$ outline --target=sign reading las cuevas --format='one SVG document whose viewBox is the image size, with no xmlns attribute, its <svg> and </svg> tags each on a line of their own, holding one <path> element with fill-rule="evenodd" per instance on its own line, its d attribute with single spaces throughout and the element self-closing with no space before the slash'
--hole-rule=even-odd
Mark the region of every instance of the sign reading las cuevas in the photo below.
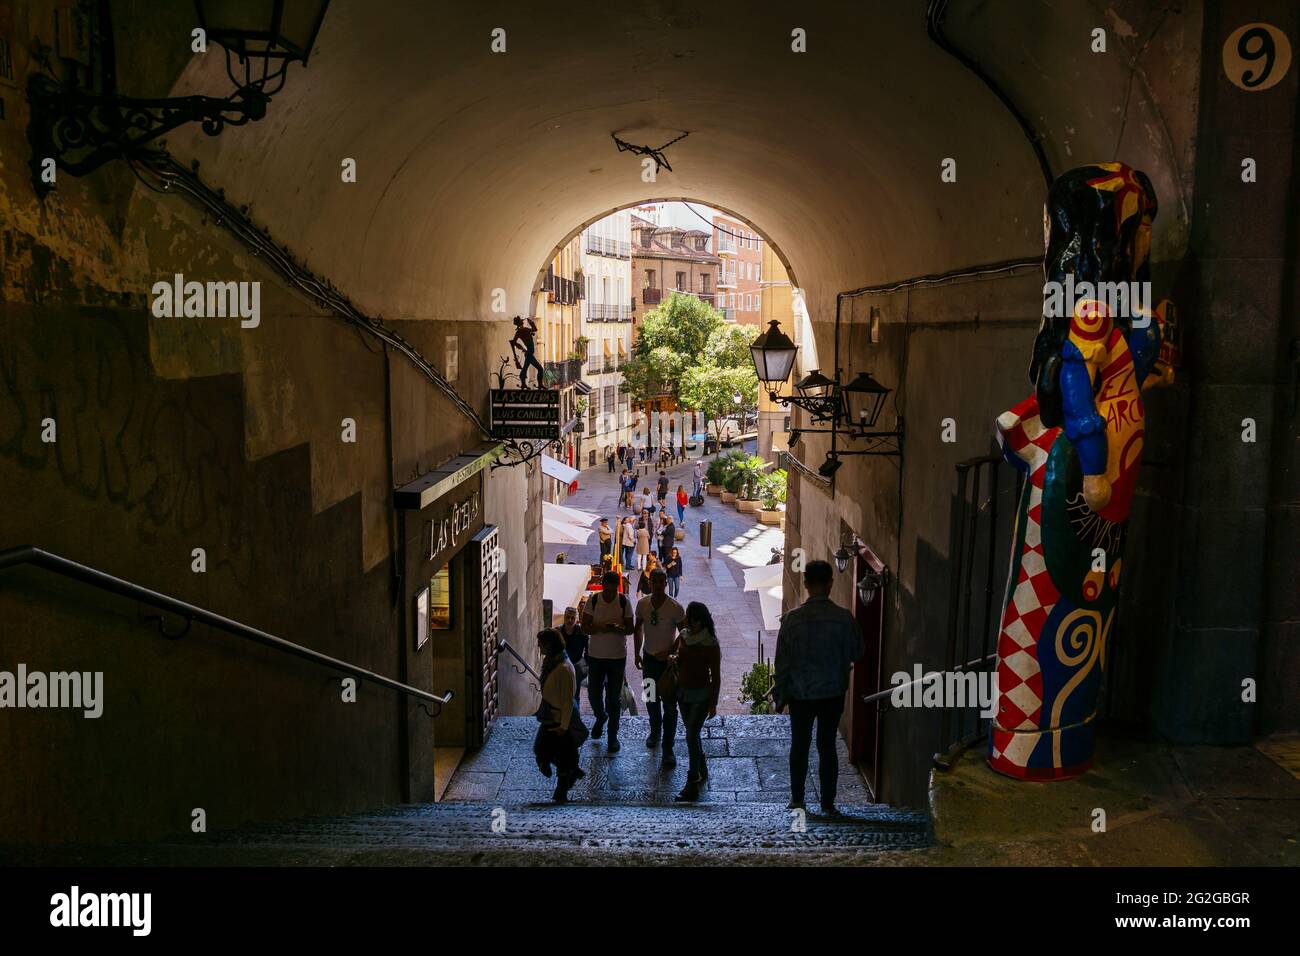
<svg viewBox="0 0 1300 956">
<path fill-rule="evenodd" d="M 551 389 L 494 389 L 490 391 L 491 401 L 491 427 L 494 437 L 502 438 L 558 439 L 561 435 L 560 406 L 560 393 Z"/>
</svg>

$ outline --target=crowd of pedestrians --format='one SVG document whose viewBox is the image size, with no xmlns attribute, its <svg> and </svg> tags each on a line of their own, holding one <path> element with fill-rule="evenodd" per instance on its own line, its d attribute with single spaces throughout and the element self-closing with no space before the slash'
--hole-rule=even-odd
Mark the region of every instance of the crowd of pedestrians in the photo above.
<svg viewBox="0 0 1300 956">
<path fill-rule="evenodd" d="M 573 783 L 584 775 L 579 765 L 579 748 L 588 736 L 597 741 L 604 737 L 610 755 L 621 750 L 619 717 L 625 704 L 636 705 L 630 686 L 642 686 L 650 729 L 644 745 L 659 749 L 662 767 L 676 767 L 678 724 L 685 742 L 688 765 L 686 784 L 674 799 L 685 802 L 698 800 L 709 773 L 701 739 L 705 720 L 716 715 L 721 686 L 721 649 L 710 609 L 702 601 L 678 602 L 684 573 L 679 527 L 684 526 L 690 497 L 680 483 L 672 493 L 665 469 L 638 490 L 635 473 L 626 467 L 620 480 L 619 507 L 626 512 L 612 528 L 604 517 L 598 526 L 602 567 L 599 591 L 565 613 L 561 628 L 541 631 L 537 638 L 543 661 L 538 733 L 534 748 L 540 770 L 549 777 L 553 767 L 557 776 L 555 799 L 564 802 Z M 803 572 L 807 601 L 783 616 L 776 643 L 772 697 L 776 712 L 789 711 L 791 727 L 790 764 L 791 808 L 804 808 L 809 756 L 814 739 L 818 750 L 819 792 L 823 814 L 838 815 L 834 804 L 838 777 L 837 735 L 852 664 L 864 654 L 863 640 L 852 613 L 829 600 L 834 571 L 826 561 L 810 561 Z M 580 715 L 580 689 L 585 680 L 594 723 L 589 732 Z M 703 493 L 703 466 L 696 462 L 693 493 Z M 630 636 L 635 672 L 629 673 L 627 657 Z M 637 588 L 630 588 L 631 572 L 637 571 Z M 676 521 L 667 502 L 675 504 Z"/>
</svg>

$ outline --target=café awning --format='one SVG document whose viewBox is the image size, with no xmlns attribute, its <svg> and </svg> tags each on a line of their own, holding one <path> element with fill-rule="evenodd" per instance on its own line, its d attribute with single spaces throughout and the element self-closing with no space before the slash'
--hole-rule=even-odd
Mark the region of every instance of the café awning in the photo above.
<svg viewBox="0 0 1300 956">
<path fill-rule="evenodd" d="M 580 475 L 579 471 L 548 455 L 542 454 L 541 459 L 542 473 L 567 485 L 577 480 Z"/>
<path fill-rule="evenodd" d="M 590 567 L 584 564 L 551 564 L 544 564 L 544 599 L 551 601 L 553 610 L 562 613 L 566 607 L 575 607 L 584 595 L 591 572 Z"/>
<path fill-rule="evenodd" d="M 543 501 L 543 517 L 554 521 L 588 527 L 599 519 L 599 515 L 582 510 Z"/>
<path fill-rule="evenodd" d="M 779 630 L 783 599 L 783 566 L 779 563 L 744 569 L 744 591 L 758 591 L 764 630 Z"/>
<path fill-rule="evenodd" d="M 542 518 L 543 542 L 553 544 L 586 544 L 592 533 L 592 529 L 584 528 L 572 523 L 544 517 Z"/>
</svg>

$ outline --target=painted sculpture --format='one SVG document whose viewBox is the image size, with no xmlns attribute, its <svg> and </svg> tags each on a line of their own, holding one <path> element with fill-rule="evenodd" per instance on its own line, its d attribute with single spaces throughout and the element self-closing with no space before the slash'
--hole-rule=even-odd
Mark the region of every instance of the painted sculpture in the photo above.
<svg viewBox="0 0 1300 956">
<path fill-rule="evenodd" d="M 1034 345 L 1030 371 L 1035 393 L 997 418 L 996 432 L 1005 458 L 1025 474 L 1013 539 L 1012 561 L 997 647 L 998 704 L 990 732 L 990 766 L 1005 775 L 1030 780 L 1066 779 L 1084 772 L 1092 760 L 1100 685 L 1116 612 L 1128 518 L 1142 454 L 1144 431 L 1142 388 L 1172 380 L 1172 369 L 1160 359 L 1164 329 L 1172 314 L 1167 301 L 1151 308 L 1149 273 L 1150 229 L 1158 208 L 1149 178 L 1122 163 L 1082 166 L 1059 176 L 1050 189 L 1045 210 L 1044 316 Z"/>
</svg>

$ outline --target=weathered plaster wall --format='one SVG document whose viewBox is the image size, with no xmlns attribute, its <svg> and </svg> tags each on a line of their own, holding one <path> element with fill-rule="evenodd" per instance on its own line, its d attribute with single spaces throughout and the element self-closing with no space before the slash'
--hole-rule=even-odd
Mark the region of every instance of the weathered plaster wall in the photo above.
<svg viewBox="0 0 1300 956">
<path fill-rule="evenodd" d="M 478 431 L 399 357 L 387 386 L 381 349 L 286 286 L 264 263 L 178 196 L 149 193 L 120 162 L 82 180 L 64 175 L 45 202 L 37 202 L 28 179 L 25 105 L 7 98 L 7 119 L 0 127 L 0 485 L 5 491 L 0 547 L 32 543 L 386 675 L 401 674 L 405 644 L 396 597 L 388 428 L 398 484 L 478 444 Z M 32 570 L 7 572 L 0 584 L 0 668 L 104 671 L 105 716 L 91 721 L 54 711 L 0 711 L 2 760 L 23 783 L 0 794 L 0 842 L 133 839 L 187 831 L 192 808 L 203 807 L 214 830 L 257 819 L 354 810 L 432 794 L 431 753 L 434 723 L 387 690 L 362 684 L 358 703 L 346 705 L 328 671 L 198 627 L 175 644 L 158 636 L 137 606 Z M 525 512 L 541 483 L 519 469 L 485 478 L 485 517 L 514 542 L 514 571 L 503 583 L 503 632 L 512 638 L 529 628 L 540 610 L 540 568 L 526 561 Z M 151 284 L 179 272 L 188 279 L 261 281 L 261 324 L 244 330 L 235 319 L 155 318 L 149 310 Z M 460 389 L 482 406 L 494 357 L 482 324 L 431 323 L 402 331 L 441 364 L 443 335 L 460 333 Z M 189 12 L 170 9 L 146 28 L 146 4 L 114 4 L 123 44 L 167 44 L 188 33 Z M 134 92 L 162 92 L 172 82 L 156 59 L 126 59 L 122 85 Z M 19 24 L 33 35 L 49 35 L 50 5 L 22 4 Z M 405 679 L 433 691 L 427 654 Z M 512 682 L 503 695 L 506 706 L 535 707 Z M 41 419 L 57 421 L 57 443 L 40 442 Z M 191 571 L 191 549 L 206 549 L 208 572 Z M 356 442 L 342 442 L 343 418 L 356 422 Z M 386 423 L 386 388 L 391 386 L 392 425 Z M 223 186 L 219 167 L 203 174 Z M 293 246 L 292 227 L 276 233 Z"/>
</svg>

